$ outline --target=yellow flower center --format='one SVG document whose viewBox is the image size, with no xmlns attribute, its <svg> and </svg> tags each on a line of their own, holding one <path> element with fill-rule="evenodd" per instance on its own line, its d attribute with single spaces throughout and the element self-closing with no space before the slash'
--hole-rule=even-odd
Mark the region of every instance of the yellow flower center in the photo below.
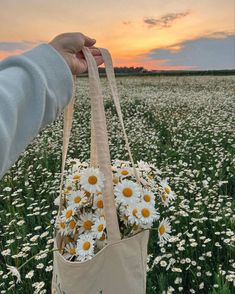
<svg viewBox="0 0 235 294">
<path fill-rule="evenodd" d="M 148 208 L 144 208 L 141 210 L 142 216 L 146 218 L 150 216 L 150 212 Z"/>
<path fill-rule="evenodd" d="M 87 191 L 85 191 L 86 198 L 87 196 L 89 198 L 91 195 L 91 193 Z"/>
<path fill-rule="evenodd" d="M 163 194 L 162 196 L 162 200 L 165 201 L 166 201 L 168 196 L 166 195 L 168 194 Z"/>
<path fill-rule="evenodd" d="M 66 187 L 68 191 L 71 191 L 72 190 L 72 186 L 68 186 Z"/>
<path fill-rule="evenodd" d="M 73 176 L 74 181 L 75 180 L 79 180 L 80 179 L 80 175 L 78 174 L 77 174 Z"/>
<path fill-rule="evenodd" d="M 113 177 L 113 183 L 116 184 L 120 181 L 119 180 L 118 177 Z"/>
<path fill-rule="evenodd" d="M 159 228 L 159 233 L 161 236 L 165 233 L 166 229 L 165 231 L 165 227 L 162 223 Z"/>
<path fill-rule="evenodd" d="M 169 194 L 171 190 L 169 186 L 165 186 L 164 189 L 164 191 L 168 194 Z"/>
<path fill-rule="evenodd" d="M 97 207 L 99 208 L 103 208 L 103 199 L 102 201 L 101 199 L 97 201 Z"/>
<path fill-rule="evenodd" d="M 135 207 L 132 211 L 133 216 L 137 217 L 137 215 L 138 209 L 136 208 Z"/>
<path fill-rule="evenodd" d="M 91 176 L 89 176 L 88 180 L 89 184 L 94 185 L 97 183 L 97 177 L 93 175 Z"/>
<path fill-rule="evenodd" d="M 103 231 L 103 224 L 99 224 L 97 228 L 98 231 L 101 232 Z"/>
<path fill-rule="evenodd" d="M 83 250 L 89 250 L 90 246 L 90 242 L 86 241 L 83 243 Z"/>
<path fill-rule="evenodd" d="M 73 219 L 71 222 L 70 220 L 69 227 L 72 229 L 74 229 L 76 225 L 76 223 Z"/>
<path fill-rule="evenodd" d="M 129 173 L 128 170 L 122 170 L 121 173 L 123 175 L 127 175 Z"/>
<path fill-rule="evenodd" d="M 72 215 L 72 210 L 70 210 L 66 211 L 66 212 L 65 216 L 66 214 L 66 218 L 70 218 Z"/>
<path fill-rule="evenodd" d="M 76 255 L 76 251 L 75 248 L 70 248 L 69 251 L 70 255 Z"/>
<path fill-rule="evenodd" d="M 63 229 L 65 229 L 65 223 L 64 222 L 60 222 L 60 227 Z"/>
<path fill-rule="evenodd" d="M 92 225 L 92 221 L 88 220 L 86 220 L 83 224 L 83 226 L 85 230 L 91 230 Z"/>
<path fill-rule="evenodd" d="M 81 197 L 79 196 L 75 196 L 74 198 L 74 202 L 77 203 L 79 203 L 81 201 Z"/>
<path fill-rule="evenodd" d="M 145 194 L 144 197 L 143 197 L 145 202 L 150 202 L 151 200 L 151 196 L 147 194 Z"/>
<path fill-rule="evenodd" d="M 133 193 L 132 189 L 128 187 L 127 187 L 122 190 L 124 191 L 122 191 L 124 196 L 127 197 L 131 197 Z"/>
</svg>

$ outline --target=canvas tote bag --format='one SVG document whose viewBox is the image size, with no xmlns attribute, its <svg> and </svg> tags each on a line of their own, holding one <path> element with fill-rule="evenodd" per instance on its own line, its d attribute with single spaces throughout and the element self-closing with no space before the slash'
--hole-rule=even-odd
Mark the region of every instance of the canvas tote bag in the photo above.
<svg viewBox="0 0 235 294">
<path fill-rule="evenodd" d="M 84 47 L 83 52 L 88 65 L 89 85 L 89 90 L 91 102 L 91 165 L 99 168 L 105 177 L 105 181 L 103 191 L 103 197 L 108 244 L 95 255 L 92 259 L 82 262 L 74 262 L 66 260 L 58 251 L 53 251 L 53 274 L 51 290 L 53 294 L 135 294 L 144 294 L 146 291 L 146 278 L 147 250 L 149 235 L 149 230 L 142 231 L 131 237 L 121 239 L 117 215 L 114 198 L 111 165 L 105 116 L 104 107 L 98 70 L 96 63 L 88 48 Z M 124 134 L 128 151 L 132 164 L 133 162 L 123 122 L 111 56 L 107 50 L 101 48 L 100 50 L 104 60 L 107 76 L 118 115 Z M 62 158 L 61 190 L 62 190 L 63 176 L 72 122 L 74 99 L 73 97 L 70 103 L 65 110 L 64 121 L 63 151 Z M 54 244 L 54 249 L 61 248 L 61 239 L 59 235 L 55 233 Z M 60 202 L 58 216 L 63 206 L 62 192 L 60 195 Z M 137 180 L 139 181 L 137 172 L 134 170 Z"/>
</svg>

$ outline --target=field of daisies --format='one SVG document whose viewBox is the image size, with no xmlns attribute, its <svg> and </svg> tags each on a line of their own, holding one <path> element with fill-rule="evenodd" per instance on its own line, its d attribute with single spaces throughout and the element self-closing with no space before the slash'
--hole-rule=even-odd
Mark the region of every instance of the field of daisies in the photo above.
<svg viewBox="0 0 235 294">
<path fill-rule="evenodd" d="M 125 124 L 135 162 L 146 168 L 151 165 L 156 167 L 161 177 L 174 191 L 174 201 L 165 201 L 159 196 L 152 202 L 160 215 L 160 220 L 156 219 L 153 225 L 157 230 L 151 230 L 148 251 L 147 294 L 168 293 L 234 293 L 235 289 L 235 176 L 235 110 L 234 77 L 204 77 L 121 77 L 117 78 Z M 52 262 L 53 234 L 58 207 L 54 201 L 59 193 L 62 137 L 62 116 L 57 121 L 41 132 L 28 147 L 16 163 L 0 182 L 0 293 L 50 293 L 53 266 Z M 90 106 L 88 96 L 88 79 L 79 78 L 76 93 L 77 98 L 68 158 L 77 158 L 82 162 L 89 160 L 90 142 Z M 106 80 L 102 77 L 102 84 L 104 93 L 110 145 L 112 159 L 129 160 L 119 122 Z M 169 233 L 168 242 L 161 242 L 159 237 L 159 222 L 163 219 L 169 220 L 171 229 L 168 223 L 164 223 Z M 17 267 L 21 276 L 21 282 L 17 283 L 18 278 L 12 275 L 9 266 Z"/>
</svg>

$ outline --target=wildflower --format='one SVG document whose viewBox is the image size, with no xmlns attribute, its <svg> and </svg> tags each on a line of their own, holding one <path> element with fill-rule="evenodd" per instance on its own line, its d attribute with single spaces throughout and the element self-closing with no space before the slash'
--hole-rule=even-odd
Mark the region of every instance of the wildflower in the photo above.
<svg viewBox="0 0 235 294">
<path fill-rule="evenodd" d="M 116 201 L 119 203 L 127 204 L 131 203 L 136 202 L 140 194 L 140 190 L 139 186 L 135 183 L 129 180 L 124 180 L 120 183 L 118 183 L 115 187 L 114 192 L 115 190 Z"/>
<path fill-rule="evenodd" d="M 12 275 L 12 276 L 16 276 L 17 280 L 16 283 L 20 283 L 21 281 L 21 277 L 20 273 L 16 267 L 8 265 L 9 264 L 6 264 L 7 268 Z"/>
<path fill-rule="evenodd" d="M 94 254 L 94 244 L 95 242 L 91 234 L 84 234 L 80 235 L 77 241 L 77 260 L 82 261 L 87 260 L 85 259 L 90 259 Z"/>
<path fill-rule="evenodd" d="M 158 234 L 160 241 L 167 241 L 170 237 L 169 233 L 171 232 L 171 227 L 168 219 L 166 218 L 167 219 L 163 219 L 159 225 L 158 232 Z"/>
<path fill-rule="evenodd" d="M 93 193 L 101 191 L 102 187 L 103 187 L 104 177 L 100 172 L 98 169 L 91 167 L 92 168 L 87 168 L 87 169 L 81 172 L 81 177 L 80 182 L 83 189 L 91 193 Z"/>
</svg>

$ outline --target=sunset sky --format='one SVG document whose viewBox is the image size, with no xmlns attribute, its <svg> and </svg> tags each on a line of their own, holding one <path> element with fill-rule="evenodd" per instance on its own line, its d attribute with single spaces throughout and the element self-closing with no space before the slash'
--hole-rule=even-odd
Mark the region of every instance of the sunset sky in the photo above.
<svg viewBox="0 0 235 294">
<path fill-rule="evenodd" d="M 97 46 L 108 48 L 112 53 L 115 66 L 142 66 L 148 69 L 235 69 L 235 54 L 234 15 L 234 0 L 120 0 L 101 0 L 97 1 L 73 0 L 1 0 L 0 18 L 1 22 L 0 31 L 0 59 L 23 52 L 32 48 L 43 42 L 48 42 L 55 36 L 63 32 L 70 32 L 79 31 L 97 40 Z"/>
</svg>

